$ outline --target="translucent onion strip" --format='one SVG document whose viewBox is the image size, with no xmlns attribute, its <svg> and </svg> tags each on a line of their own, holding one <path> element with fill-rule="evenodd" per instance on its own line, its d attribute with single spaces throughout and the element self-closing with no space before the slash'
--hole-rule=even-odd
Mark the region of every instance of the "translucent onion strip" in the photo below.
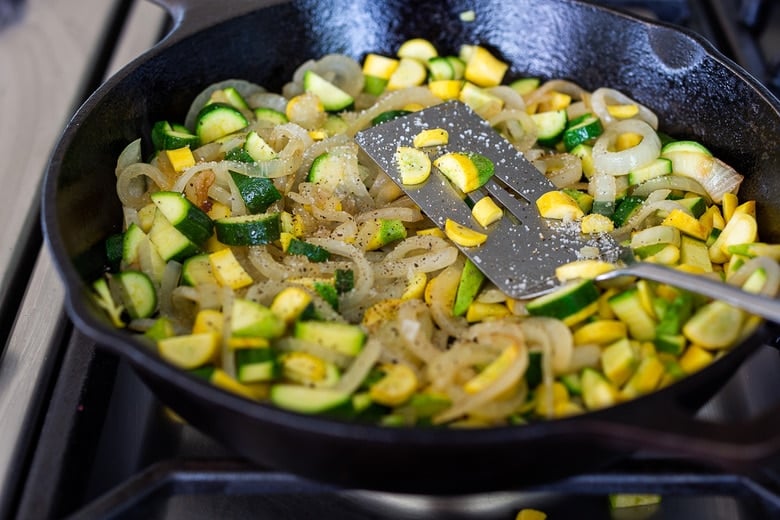
<svg viewBox="0 0 780 520">
<path fill-rule="evenodd" d="M 502 394 L 508 391 L 515 385 L 517 385 L 524 374 L 528 366 L 528 352 L 524 345 L 517 345 L 519 352 L 512 364 L 506 368 L 498 378 L 491 384 L 479 392 L 475 394 L 467 396 L 459 402 L 433 418 L 433 424 L 441 424 L 458 418 L 488 403 Z"/>
<path fill-rule="evenodd" d="M 132 164 L 142 162 L 142 157 L 141 140 L 140 138 L 133 141 L 126 146 L 121 153 L 117 161 L 115 172 L 117 176 L 127 167 Z"/>
<path fill-rule="evenodd" d="M 344 372 L 334 388 L 337 390 L 349 393 L 353 393 L 358 389 L 377 361 L 382 351 L 382 344 L 376 339 L 370 338 L 365 344 L 362 350 L 350 365 L 348 369 Z"/>
<path fill-rule="evenodd" d="M 134 163 L 123 169 L 119 176 L 118 174 L 116 187 L 118 196 L 122 204 L 138 210 L 151 202 L 150 195 L 151 191 L 165 190 L 170 189 L 170 184 L 166 176 L 157 168 L 149 164 L 143 163 Z M 153 183 L 153 186 L 147 186 L 147 179 Z"/>
<path fill-rule="evenodd" d="M 594 113 L 601 119 L 605 126 L 609 126 L 620 121 L 611 115 L 607 107 L 611 104 L 628 105 L 636 105 L 639 111 L 636 118 L 645 122 L 654 129 L 658 129 L 658 118 L 650 109 L 617 90 L 604 87 L 598 89 L 593 92 L 590 98 L 591 107 Z"/>
<path fill-rule="evenodd" d="M 625 175 L 633 169 L 646 165 L 658 157 L 661 149 L 661 141 L 653 128 L 643 121 L 634 119 L 620 121 L 608 127 L 605 131 L 597 140 L 593 147 L 593 159 L 596 172 L 604 173 L 612 175 Z M 624 133 L 635 133 L 642 136 L 641 142 L 635 146 L 619 151 L 613 151 L 617 137 Z"/>
<path fill-rule="evenodd" d="M 684 176 L 671 174 L 653 178 L 646 181 L 634 187 L 631 193 L 638 196 L 646 197 L 651 193 L 660 189 L 669 190 L 680 190 L 686 192 L 692 192 L 705 198 L 706 204 L 711 204 L 712 200 L 707 192 L 701 184 L 693 178 Z"/>
<path fill-rule="evenodd" d="M 738 286 L 742 286 L 756 271 L 763 270 L 766 280 L 758 293 L 766 296 L 775 297 L 780 289 L 780 264 L 768 257 L 760 256 L 748 260 L 734 273 L 727 279 L 727 283 Z"/>
<path fill-rule="evenodd" d="M 530 106 L 540 102 L 552 91 L 563 93 L 569 95 L 574 99 L 582 99 L 586 92 L 583 88 L 573 82 L 566 80 L 555 79 L 546 82 L 533 91 L 525 97 L 526 105 Z"/>
<path fill-rule="evenodd" d="M 544 175 L 558 188 L 563 188 L 570 187 L 579 182 L 582 177 L 582 163 L 579 157 L 564 153 L 545 156 L 537 161 L 543 163 L 545 167 Z"/>
</svg>

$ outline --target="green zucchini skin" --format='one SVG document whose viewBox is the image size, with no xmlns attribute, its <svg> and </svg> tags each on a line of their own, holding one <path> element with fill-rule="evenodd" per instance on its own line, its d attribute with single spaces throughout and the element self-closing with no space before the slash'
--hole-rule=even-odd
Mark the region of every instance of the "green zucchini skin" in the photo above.
<svg viewBox="0 0 780 520">
<path fill-rule="evenodd" d="M 256 214 L 261 213 L 266 211 L 270 205 L 282 198 L 281 194 L 270 179 L 258 177 L 252 177 L 232 171 L 229 172 L 246 206 L 249 213 Z"/>
<path fill-rule="evenodd" d="M 207 214 L 191 202 L 181 193 L 168 191 L 153 193 L 151 197 L 158 209 L 174 227 L 196 245 L 201 245 L 213 235 L 213 222 Z"/>
<path fill-rule="evenodd" d="M 224 218 L 215 221 L 215 230 L 218 241 L 227 245 L 246 246 L 267 244 L 279 239 L 281 234 L 281 215 L 277 212 Z"/>
</svg>

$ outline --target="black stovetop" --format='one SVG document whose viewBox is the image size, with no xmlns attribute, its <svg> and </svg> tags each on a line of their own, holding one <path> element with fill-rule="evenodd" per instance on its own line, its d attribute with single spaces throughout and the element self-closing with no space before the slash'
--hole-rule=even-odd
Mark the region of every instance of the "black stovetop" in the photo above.
<svg viewBox="0 0 780 520">
<path fill-rule="evenodd" d="M 640 454 L 601 473 L 580 475 L 564 481 L 512 492 L 457 498 L 408 497 L 339 489 L 252 465 L 217 442 L 180 421 L 163 407 L 122 360 L 101 350 L 77 331 L 67 330 L 59 349 L 58 368 L 46 390 L 52 396 L 30 435 L 36 438 L 21 474 L 15 509 L 17 518 L 147 518 L 151 519 L 244 518 L 277 519 L 300 518 L 483 518 L 510 519 L 525 506 L 544 510 L 550 518 L 611 518 L 606 496 L 611 493 L 662 493 L 662 506 L 650 518 L 754 519 L 780 517 L 780 464 L 750 477 L 715 472 L 682 460 L 670 460 L 651 454 Z M 774 0 L 728 0 L 709 2 L 702 0 L 611 0 L 601 2 L 678 24 L 699 32 L 776 92 L 780 93 L 780 8 Z M 700 415 L 717 421 L 759 412 L 780 401 L 780 380 L 774 376 L 780 368 L 780 357 L 774 349 L 766 347 L 748 361 Z"/>
</svg>

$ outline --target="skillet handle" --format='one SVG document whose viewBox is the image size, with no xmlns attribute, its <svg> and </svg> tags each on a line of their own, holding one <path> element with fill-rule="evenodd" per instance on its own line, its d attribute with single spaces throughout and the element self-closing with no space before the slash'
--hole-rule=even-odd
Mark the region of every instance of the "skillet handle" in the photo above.
<svg viewBox="0 0 780 520">
<path fill-rule="evenodd" d="M 265 6 L 271 5 L 279 2 L 273 1 L 233 0 L 216 2 L 209 0 L 149 0 L 165 9 L 172 18 L 172 29 L 164 39 L 166 44 L 178 41 L 201 30 L 227 20 L 237 17 Z"/>
</svg>

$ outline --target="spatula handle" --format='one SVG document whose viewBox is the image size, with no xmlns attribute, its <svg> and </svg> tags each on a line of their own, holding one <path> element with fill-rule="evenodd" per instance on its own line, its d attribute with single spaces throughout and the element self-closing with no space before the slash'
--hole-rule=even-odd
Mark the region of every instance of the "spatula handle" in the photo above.
<svg viewBox="0 0 780 520">
<path fill-rule="evenodd" d="M 728 284 L 708 277 L 689 273 L 650 262 L 638 262 L 629 266 L 609 272 L 599 276 L 598 280 L 612 279 L 622 276 L 630 275 L 664 283 L 699 294 L 723 301 L 741 309 L 776 323 L 780 325 L 780 300 L 746 292 L 737 286 Z"/>
</svg>

